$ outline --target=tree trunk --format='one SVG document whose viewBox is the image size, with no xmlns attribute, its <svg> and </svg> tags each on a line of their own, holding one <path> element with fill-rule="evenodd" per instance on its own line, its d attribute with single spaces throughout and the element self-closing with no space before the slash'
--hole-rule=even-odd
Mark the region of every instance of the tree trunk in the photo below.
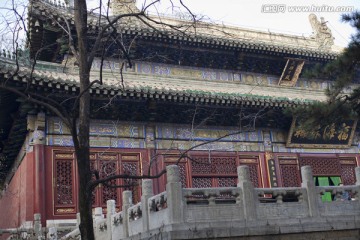
<svg viewBox="0 0 360 240">
<path fill-rule="evenodd" d="M 90 93 L 88 88 L 90 84 L 90 65 L 88 62 L 88 56 L 87 51 L 88 47 L 87 36 L 87 9 L 86 0 L 76 0 L 74 8 L 75 25 L 77 32 L 78 59 L 79 65 L 80 90 L 79 109 L 79 119 L 77 139 L 74 139 L 74 143 L 77 160 L 79 181 L 79 192 L 78 197 L 79 197 L 80 227 L 79 225 L 82 240 L 93 240 L 94 236 L 92 216 L 92 209 L 91 192 L 89 188 L 89 184 L 91 180 L 90 157 L 89 129 L 90 125 Z M 73 126 L 73 136 L 76 135 L 76 126 Z"/>
<path fill-rule="evenodd" d="M 81 235 L 81 239 L 92 240 L 94 239 L 93 225 L 92 212 L 92 204 L 91 191 L 88 190 L 88 185 L 91 179 L 90 168 L 89 151 L 89 147 L 84 146 L 84 144 L 79 141 L 79 143 L 83 145 L 76 150 L 78 170 L 79 182 L 78 198 L 78 203 L 80 215 L 80 220 L 81 222 L 79 227 Z M 80 138 L 80 132 L 78 137 Z"/>
</svg>

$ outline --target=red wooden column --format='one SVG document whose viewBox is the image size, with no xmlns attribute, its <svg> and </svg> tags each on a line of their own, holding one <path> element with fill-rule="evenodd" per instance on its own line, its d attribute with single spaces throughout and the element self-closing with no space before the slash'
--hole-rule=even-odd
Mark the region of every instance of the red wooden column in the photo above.
<svg viewBox="0 0 360 240">
<path fill-rule="evenodd" d="M 143 174 L 147 172 L 151 162 L 152 161 L 150 172 L 153 176 L 159 173 L 159 168 L 161 167 L 160 158 L 157 154 L 156 137 L 156 125 L 153 123 L 149 123 L 151 124 L 146 125 L 145 132 L 145 143 L 146 153 L 143 157 L 141 161 L 142 166 L 146 166 L 145 168 L 143 167 Z M 161 178 L 153 179 L 153 188 L 154 194 L 157 194 L 161 192 L 160 189 L 161 181 L 159 181 L 159 179 L 163 179 L 162 176 Z"/>
<path fill-rule="evenodd" d="M 264 148 L 265 152 L 261 155 L 260 160 L 261 164 L 262 172 L 263 187 L 266 188 L 278 187 L 278 180 L 276 174 L 276 167 L 273 150 L 272 137 L 271 131 L 269 131 L 263 130 L 264 142 Z"/>
<path fill-rule="evenodd" d="M 45 212 L 46 208 L 45 193 L 45 154 L 44 149 L 46 137 L 45 139 L 45 113 L 38 113 L 37 117 L 28 117 L 28 127 L 31 132 L 34 156 L 34 213 L 41 213 L 41 220 L 44 227 L 46 222 Z"/>
</svg>

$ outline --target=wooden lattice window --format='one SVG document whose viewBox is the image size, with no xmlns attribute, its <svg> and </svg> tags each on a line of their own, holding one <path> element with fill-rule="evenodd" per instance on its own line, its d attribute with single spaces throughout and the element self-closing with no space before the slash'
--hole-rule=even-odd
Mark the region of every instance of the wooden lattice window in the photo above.
<svg viewBox="0 0 360 240">
<path fill-rule="evenodd" d="M 73 185 L 74 185 L 72 176 L 73 170 L 73 161 L 69 160 L 57 160 L 56 163 L 56 201 L 57 205 L 70 205 L 74 204 L 74 190 Z"/>
<path fill-rule="evenodd" d="M 92 153 L 92 169 L 97 169 L 99 172 L 100 178 L 103 178 L 109 176 L 121 174 L 125 173 L 131 175 L 140 175 L 140 154 L 127 154 L 108 152 L 110 153 Z M 122 188 L 115 188 L 109 187 L 104 184 L 99 185 L 96 189 L 93 195 L 93 207 L 102 206 L 100 207 L 105 207 L 108 200 L 115 200 L 118 207 L 122 205 L 122 200 L 121 195 L 124 190 L 129 190 L 133 192 L 133 203 L 136 203 L 140 201 L 140 189 L 138 186 L 138 181 L 133 179 L 114 179 L 106 183 L 112 186 L 125 185 L 131 185 L 135 184 L 137 186 L 130 186 Z"/>
<path fill-rule="evenodd" d="M 299 168 L 298 164 L 297 159 L 280 159 L 279 161 L 280 171 L 282 182 L 283 187 L 299 187 L 301 184 L 301 180 Z"/>
<path fill-rule="evenodd" d="M 236 158 L 234 157 L 196 157 L 192 162 L 192 171 L 193 175 L 202 174 L 214 174 L 219 175 L 226 174 L 224 175 L 235 174 L 236 176 Z"/>
<path fill-rule="evenodd" d="M 313 175 L 318 176 L 340 176 L 341 174 L 341 167 L 340 162 L 338 158 L 314 157 L 304 157 L 300 159 L 300 165 L 303 166 L 307 166 L 305 165 L 311 166 L 313 173 Z"/>
<path fill-rule="evenodd" d="M 133 204 L 139 202 L 141 197 L 140 194 L 139 189 L 140 189 L 137 183 L 139 181 L 135 179 L 123 179 L 123 185 L 128 185 L 128 187 L 125 187 L 124 190 L 127 190 L 132 191 Z M 140 172 L 139 163 L 138 161 L 134 161 L 130 162 L 122 162 L 122 172 L 131 175 L 135 175 L 133 176 L 139 175 Z M 133 186 L 130 185 L 135 185 Z"/>
<path fill-rule="evenodd" d="M 54 207 L 55 214 L 76 213 L 77 197 L 76 199 L 77 188 L 76 177 L 77 173 L 75 167 L 75 154 L 72 152 L 54 152 Z M 98 170 L 100 178 L 102 178 L 116 174 L 127 173 L 131 175 L 140 175 L 140 153 L 135 153 L 127 154 L 112 152 L 92 152 L 90 155 L 90 166 L 91 170 Z M 111 199 L 116 201 L 117 206 L 120 207 L 122 203 L 121 195 L 123 190 L 131 190 L 133 193 L 133 199 L 134 203 L 140 202 L 140 188 L 138 185 L 125 188 L 113 188 L 100 184 L 95 189 L 92 194 L 92 207 L 106 207 L 106 202 Z M 116 179 L 108 182 L 111 185 L 128 185 L 132 183 L 137 183 L 137 180 L 125 179 Z M 92 175 L 92 179 L 95 180 L 95 175 Z"/>
<path fill-rule="evenodd" d="M 54 210 L 56 214 L 63 214 L 76 213 L 75 183 L 75 169 L 73 153 L 64 152 L 60 153 L 54 153 L 54 206 Z"/>
<path fill-rule="evenodd" d="M 213 172 L 212 169 L 211 159 L 210 161 L 209 158 L 205 157 L 200 157 L 194 158 L 192 157 L 191 163 L 192 169 L 192 173 L 193 175 L 204 174 L 210 174 Z"/>
<path fill-rule="evenodd" d="M 118 168 L 118 162 L 116 161 L 105 161 L 101 160 L 99 161 L 100 167 L 100 178 L 104 178 L 110 176 L 115 175 L 119 173 Z M 119 202 L 119 191 L 117 188 L 113 188 L 109 187 L 104 184 L 102 184 L 101 191 L 101 205 L 106 206 L 108 200 L 115 200 L 115 202 Z M 113 186 L 118 185 L 118 182 L 115 178 L 114 180 L 109 181 L 106 183 Z"/>
<path fill-rule="evenodd" d="M 213 179 L 209 177 L 193 177 L 192 180 L 192 187 L 195 188 L 209 188 L 213 186 L 213 182 L 212 181 Z"/>
<path fill-rule="evenodd" d="M 313 173 L 316 176 L 340 176 L 342 181 L 345 185 L 349 185 L 354 184 L 356 180 L 355 175 L 356 159 L 351 157 L 331 158 L 321 157 L 323 158 L 313 158 L 307 157 L 309 158 L 301 158 L 300 162 L 301 166 L 308 165 L 312 167 Z"/>
<path fill-rule="evenodd" d="M 340 158 L 341 170 L 341 179 L 343 184 L 346 185 L 354 185 L 356 181 L 355 171 L 356 163 L 356 159 L 354 158 L 342 158 L 341 160 Z"/>
<path fill-rule="evenodd" d="M 237 178 L 235 177 L 222 177 L 218 178 L 218 186 L 221 187 L 233 187 L 237 185 Z"/>
<path fill-rule="evenodd" d="M 200 156 L 191 156 L 191 180 L 193 188 L 199 188 L 222 187 L 230 187 L 236 185 L 237 177 L 237 164 L 235 156 L 206 156 L 204 155 Z"/>
<path fill-rule="evenodd" d="M 186 163 L 178 163 L 179 170 L 180 174 L 180 180 L 183 188 L 186 188 L 187 186 L 187 176 Z M 175 164 L 171 162 L 167 162 L 166 161 L 165 166 L 171 165 Z"/>
<path fill-rule="evenodd" d="M 245 165 L 249 167 L 250 174 L 250 178 L 252 182 L 254 187 L 262 187 L 261 173 L 260 169 L 259 158 L 256 156 L 240 156 L 239 163 L 240 161 L 240 165 Z"/>
</svg>

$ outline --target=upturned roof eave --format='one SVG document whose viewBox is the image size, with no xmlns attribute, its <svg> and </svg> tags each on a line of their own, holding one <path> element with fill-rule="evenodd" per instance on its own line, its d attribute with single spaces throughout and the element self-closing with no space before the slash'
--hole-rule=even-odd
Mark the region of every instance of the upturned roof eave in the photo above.
<svg viewBox="0 0 360 240">
<path fill-rule="evenodd" d="M 339 53 L 321 49 L 315 49 L 312 47 L 296 47 L 292 45 L 287 45 L 280 42 L 279 43 L 275 42 L 271 43 L 255 39 L 248 39 L 232 38 L 231 36 L 225 37 L 227 38 L 197 32 L 196 34 L 192 33 L 185 35 L 179 32 L 164 30 L 154 31 L 154 30 L 135 22 L 131 24 L 127 23 L 126 25 L 122 25 L 120 30 L 122 34 L 128 34 L 141 36 L 149 38 L 164 39 L 170 39 L 178 41 L 194 42 L 209 46 L 216 46 L 227 49 L 250 49 L 273 52 L 279 52 L 293 55 L 297 55 L 307 57 L 312 57 L 327 60 L 331 60 L 336 58 L 339 54 Z M 74 26 L 74 17 L 71 9 L 64 6 L 59 6 L 40 0 L 36 1 L 31 1 L 32 7 L 32 12 L 29 12 L 30 18 L 38 18 L 49 19 L 48 16 L 52 16 L 51 20 L 55 18 L 58 22 L 65 18 L 69 22 L 71 26 Z M 101 26 L 98 22 L 98 18 L 94 14 L 90 14 L 88 20 L 89 30 L 94 32 L 98 31 Z M 31 21 L 30 28 L 35 27 L 35 21 Z M 33 34 L 37 34 L 35 30 Z"/>
<path fill-rule="evenodd" d="M 177 89 L 165 88 L 161 89 L 156 87 L 144 85 L 134 85 L 125 85 L 125 87 L 112 85 L 95 85 L 89 90 L 94 97 L 111 97 L 117 95 L 124 98 L 141 99 L 151 99 L 175 102 L 188 103 L 201 103 L 213 105 L 244 105 L 256 107 L 264 106 L 281 108 L 288 107 L 307 106 L 316 100 L 310 99 L 294 99 L 283 97 L 267 96 L 252 94 L 232 93 L 189 89 L 175 90 Z M 47 88 L 64 91 L 69 93 L 69 95 L 79 91 L 79 86 L 78 81 L 70 78 L 64 78 L 60 76 L 54 77 L 51 72 L 39 71 L 31 73 L 30 69 L 23 68 L 16 72 L 14 68 L 7 65 L 0 65 L 0 72 L 3 77 L 8 78 L 9 76 L 13 76 L 11 80 L 20 83 L 26 83 L 32 75 L 32 80 L 30 81 L 33 86 Z"/>
</svg>

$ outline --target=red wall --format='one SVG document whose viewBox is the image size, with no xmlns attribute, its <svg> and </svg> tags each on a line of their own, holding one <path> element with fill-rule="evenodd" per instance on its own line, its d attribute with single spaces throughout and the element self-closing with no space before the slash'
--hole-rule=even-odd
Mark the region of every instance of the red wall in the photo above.
<svg viewBox="0 0 360 240">
<path fill-rule="evenodd" d="M 0 199 L 0 228 L 14 228 L 19 226 L 26 221 L 32 221 L 34 212 L 34 153 L 28 153 L 24 158 L 21 164 L 10 182 L 8 187 L 5 191 L 3 195 Z"/>
</svg>

